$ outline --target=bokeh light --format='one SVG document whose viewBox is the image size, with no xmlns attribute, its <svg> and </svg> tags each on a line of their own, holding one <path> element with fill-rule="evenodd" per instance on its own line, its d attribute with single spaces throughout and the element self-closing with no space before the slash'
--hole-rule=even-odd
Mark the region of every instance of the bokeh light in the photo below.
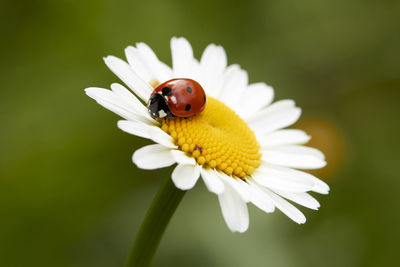
<svg viewBox="0 0 400 267">
<path fill-rule="evenodd" d="M 318 149 L 324 153 L 328 164 L 323 169 L 311 170 L 309 172 L 326 181 L 336 178 L 343 167 L 344 163 L 349 159 L 349 154 L 347 141 L 342 129 L 341 129 L 333 122 L 328 120 L 328 118 L 316 117 L 304 117 L 296 124 L 293 127 L 304 130 L 311 138 L 307 145 Z"/>
</svg>

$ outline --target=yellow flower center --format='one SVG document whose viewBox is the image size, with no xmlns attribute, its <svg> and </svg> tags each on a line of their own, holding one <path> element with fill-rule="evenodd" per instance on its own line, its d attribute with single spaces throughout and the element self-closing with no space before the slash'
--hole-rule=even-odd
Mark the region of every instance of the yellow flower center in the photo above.
<svg viewBox="0 0 400 267">
<path fill-rule="evenodd" d="M 252 130 L 248 127 L 247 123 L 243 120 L 231 109 L 221 102 L 211 97 L 207 96 L 207 103 L 205 108 L 201 113 L 189 118 L 169 118 L 162 120 L 162 124 L 161 128 L 173 138 L 176 145 L 189 156 L 195 158 L 197 162 L 205 168 L 213 168 L 223 172 L 228 175 L 233 175 L 242 178 L 251 174 L 261 163 L 261 153 L 259 152 L 260 146 Z"/>
</svg>

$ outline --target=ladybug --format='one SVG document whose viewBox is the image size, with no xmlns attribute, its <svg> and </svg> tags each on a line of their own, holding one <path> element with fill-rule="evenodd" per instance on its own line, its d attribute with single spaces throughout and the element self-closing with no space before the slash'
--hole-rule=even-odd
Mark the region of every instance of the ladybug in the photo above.
<svg viewBox="0 0 400 267">
<path fill-rule="evenodd" d="M 157 86 L 151 94 L 148 103 L 148 110 L 152 118 L 179 117 L 186 118 L 198 114 L 204 109 L 206 102 L 206 96 L 204 91 L 200 84 L 192 79 L 182 78 L 169 80 Z"/>
</svg>

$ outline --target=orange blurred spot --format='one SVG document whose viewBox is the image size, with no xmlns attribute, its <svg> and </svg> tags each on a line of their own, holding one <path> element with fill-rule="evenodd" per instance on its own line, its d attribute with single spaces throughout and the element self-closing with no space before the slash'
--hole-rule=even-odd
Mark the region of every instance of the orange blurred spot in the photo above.
<svg viewBox="0 0 400 267">
<path fill-rule="evenodd" d="M 305 117 L 293 127 L 304 130 L 307 134 L 311 136 L 311 140 L 306 144 L 308 146 L 316 148 L 323 152 L 326 156 L 327 166 L 321 169 L 309 171 L 310 173 L 327 180 L 333 178 L 341 168 L 347 157 L 347 143 L 344 135 L 341 129 L 335 123 L 324 118 L 314 117 Z"/>
</svg>

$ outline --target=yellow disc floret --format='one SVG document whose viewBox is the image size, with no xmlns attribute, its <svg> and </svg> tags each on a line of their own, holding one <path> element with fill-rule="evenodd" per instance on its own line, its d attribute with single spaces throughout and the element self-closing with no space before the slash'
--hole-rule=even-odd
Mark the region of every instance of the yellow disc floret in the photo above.
<svg viewBox="0 0 400 267">
<path fill-rule="evenodd" d="M 261 164 L 260 160 L 261 156 L 260 150 L 260 146 L 253 132 L 248 126 L 246 122 L 239 117 L 236 113 L 223 103 L 213 98 L 208 96 L 206 107 L 201 113 L 189 118 L 180 118 L 178 117 L 163 119 L 161 128 L 173 138 L 176 145 L 189 156 L 195 158 L 198 164 L 206 168 L 213 168 L 223 172 L 228 175 L 232 175 L 242 178 L 251 174 Z"/>
</svg>

